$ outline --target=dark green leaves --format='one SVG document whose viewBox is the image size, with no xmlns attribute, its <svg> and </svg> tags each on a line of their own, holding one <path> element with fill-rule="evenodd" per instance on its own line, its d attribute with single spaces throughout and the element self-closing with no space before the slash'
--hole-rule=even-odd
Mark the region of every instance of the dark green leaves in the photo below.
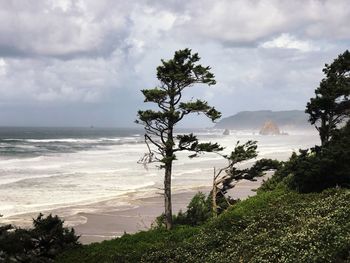
<svg viewBox="0 0 350 263">
<path fill-rule="evenodd" d="M 178 145 L 179 150 L 188 150 L 195 151 L 196 148 L 198 144 L 198 140 L 196 136 L 195 137 L 192 133 L 188 135 L 179 135 L 177 136 L 177 140 L 179 140 Z"/>
<path fill-rule="evenodd" d="M 210 71 L 210 67 L 204 67 L 195 63 L 201 60 L 197 53 L 191 54 L 191 49 L 183 49 L 175 52 L 173 59 L 166 61 L 162 60 L 162 65 L 157 68 L 157 78 L 168 87 L 175 87 L 181 90 L 186 87 L 192 85 L 196 83 L 204 83 L 210 85 L 215 85 L 216 83 L 214 76 Z"/>
<path fill-rule="evenodd" d="M 165 121 L 168 114 L 160 111 L 147 110 L 145 111 L 139 110 L 138 113 L 139 120 L 143 121 L 141 122 L 145 122 L 160 121 Z"/>
<path fill-rule="evenodd" d="M 199 143 L 196 137 L 192 134 L 178 137 L 179 143 L 176 149 L 174 138 L 174 130 L 176 125 L 187 115 L 191 113 L 201 113 L 205 115 L 213 121 L 221 117 L 221 113 L 213 107 L 209 106 L 206 101 L 198 100 L 187 102 L 181 102 L 185 88 L 198 84 L 215 85 L 215 81 L 214 74 L 210 72 L 210 66 L 203 66 L 198 63 L 200 59 L 197 53 L 192 54 L 191 50 L 187 48 L 182 50 L 176 51 L 172 59 L 168 60 L 161 60 L 161 64 L 157 69 L 157 77 L 160 82 L 159 87 L 152 89 L 145 89 L 141 91 L 145 97 L 144 102 L 149 102 L 156 103 L 157 109 L 153 110 L 138 110 L 138 117 L 136 123 L 143 124 L 146 132 L 145 140 L 148 146 L 149 142 L 156 146 L 157 150 L 152 150 L 149 146 L 148 148 L 152 155 L 159 156 L 158 160 L 163 163 L 170 164 L 175 158 L 174 152 L 185 150 L 194 152 L 193 157 L 202 152 L 216 152 L 223 149 L 218 144 L 208 143 Z"/>
<path fill-rule="evenodd" d="M 189 102 L 183 103 L 183 102 L 179 104 L 180 109 L 184 110 L 188 112 L 206 112 L 212 108 L 210 107 L 209 107 L 207 102 L 198 99 L 194 102 Z"/>
<path fill-rule="evenodd" d="M 59 217 L 50 215 L 45 217 L 41 214 L 35 219 L 33 219 L 33 228 L 25 229 L 19 228 L 15 228 L 9 225 L 5 226 L 0 226 L 0 262 L 54 262 L 54 258 L 66 250 L 79 246 L 78 238 L 75 234 L 74 229 L 69 229 L 63 226 L 63 222 Z"/>
<path fill-rule="evenodd" d="M 212 142 L 204 143 L 199 143 L 197 137 L 195 136 L 191 133 L 192 134 L 184 135 L 179 135 L 177 136 L 178 144 L 178 148 L 174 150 L 177 151 L 181 151 L 185 150 L 190 151 L 195 153 L 189 156 L 191 158 L 196 157 L 198 153 L 209 152 L 219 152 L 223 150 L 223 147 L 216 143 L 210 143 Z"/>
<path fill-rule="evenodd" d="M 160 103 L 165 101 L 167 97 L 167 92 L 163 90 L 156 88 L 152 89 L 141 90 L 141 91 L 145 97 L 144 103 L 145 102 L 153 102 Z"/>
<path fill-rule="evenodd" d="M 192 102 L 180 103 L 179 108 L 185 112 L 188 113 L 196 112 L 199 113 L 203 113 L 213 121 L 221 117 L 221 113 L 217 111 L 214 107 L 210 107 L 206 101 L 199 100 L 195 100 L 197 101 Z"/>
<path fill-rule="evenodd" d="M 217 119 L 221 118 L 221 113 L 218 111 L 213 107 L 211 108 L 204 114 L 208 117 L 213 121 L 217 120 Z"/>
<path fill-rule="evenodd" d="M 258 142 L 249 140 L 249 141 L 241 145 L 239 144 L 239 140 L 237 143 L 235 148 L 227 158 L 228 160 L 234 164 L 254 158 L 257 156 L 257 143 Z"/>
<path fill-rule="evenodd" d="M 309 114 L 309 120 L 311 124 L 315 125 L 320 134 L 322 145 L 328 142 L 339 124 L 343 122 L 344 119 L 349 117 L 350 113 L 350 102 L 348 98 L 350 95 L 350 52 L 346 50 L 343 54 L 339 55 L 337 59 L 334 60 L 332 64 L 328 65 L 326 64 L 323 71 L 326 76 L 320 83 L 319 87 L 315 91 L 315 97 L 310 99 L 311 100 L 307 104 L 305 112 Z"/>
</svg>

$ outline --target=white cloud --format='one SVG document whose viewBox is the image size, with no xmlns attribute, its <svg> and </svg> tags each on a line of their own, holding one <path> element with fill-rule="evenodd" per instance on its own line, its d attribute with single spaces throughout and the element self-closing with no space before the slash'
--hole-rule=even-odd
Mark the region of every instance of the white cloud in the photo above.
<svg viewBox="0 0 350 263">
<path fill-rule="evenodd" d="M 312 44 L 308 41 L 305 41 L 299 40 L 295 37 L 287 33 L 284 33 L 279 36 L 269 41 L 263 42 L 260 46 L 263 48 L 274 48 L 289 49 L 293 49 L 304 52 L 314 51 L 318 51 L 321 49 L 320 48 Z"/>
<path fill-rule="evenodd" d="M 350 27 L 347 26 L 350 15 L 349 0 L 325 0 L 321 1 L 315 0 L 298 0 L 292 1 L 270 0 L 223 0 L 219 1 L 203 0 L 201 1 L 191 1 L 181 2 L 182 7 L 172 7 L 173 10 L 177 10 L 180 14 L 184 14 L 187 19 L 178 24 L 178 34 L 184 38 L 200 41 L 218 41 L 229 46 L 233 45 L 237 46 L 255 45 L 262 40 L 285 32 L 293 34 L 296 33 L 303 38 L 312 38 L 317 40 L 321 38 L 330 38 L 333 40 L 349 39 L 350 33 Z"/>
<path fill-rule="evenodd" d="M 30 0 L 26 1 L 0 1 L 0 105 L 26 104 L 34 108 L 38 105 L 55 105 L 64 112 L 66 104 L 73 105 L 77 108 L 87 105 L 111 105 L 117 109 L 120 105 L 114 105 L 115 100 L 122 104 L 124 112 L 132 112 L 142 104 L 142 97 L 139 90 L 157 85 L 156 70 L 161 58 L 169 59 L 175 50 L 187 47 L 200 54 L 203 64 L 212 66 L 218 84 L 210 89 L 191 89 L 188 96 L 205 97 L 228 115 L 242 109 L 277 108 L 302 108 L 322 77 L 321 68 L 350 45 L 350 36 L 348 0 L 297 0 L 293 1 L 271 0 L 192 0 L 162 1 L 148 0 L 132 1 L 110 0 Z M 274 97 L 272 106 L 270 100 Z"/>
<path fill-rule="evenodd" d="M 7 72 L 6 67 L 6 63 L 4 59 L 2 58 L 0 58 L 0 76 L 4 76 L 6 73 Z"/>
<path fill-rule="evenodd" d="M 123 34 L 126 21 L 126 17 L 123 11 L 123 5 L 111 4 L 116 9 L 112 16 L 112 10 L 105 9 L 101 10 L 92 4 L 88 6 L 88 1 L 54 1 L 36 0 L 38 1 L 16 2 L 0 2 L 0 54 L 11 56 L 63 56 L 67 57 L 81 54 L 88 56 L 97 53 L 103 53 L 106 48 L 110 53 L 119 43 L 116 37 Z M 110 48 L 110 40 L 115 41 Z M 107 15 L 103 18 L 104 13 Z"/>
</svg>

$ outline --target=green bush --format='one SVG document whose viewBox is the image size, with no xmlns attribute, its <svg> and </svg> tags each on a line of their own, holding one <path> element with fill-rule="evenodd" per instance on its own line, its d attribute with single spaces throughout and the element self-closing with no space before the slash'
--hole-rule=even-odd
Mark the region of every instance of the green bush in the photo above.
<svg viewBox="0 0 350 263">
<path fill-rule="evenodd" d="M 173 215 L 173 226 L 184 225 L 197 226 L 202 224 L 208 220 L 212 216 L 211 205 L 211 196 L 207 196 L 201 192 L 198 192 L 191 200 L 187 207 L 186 213 L 180 210 L 177 215 Z M 152 225 L 153 228 L 165 228 L 165 215 L 163 214 L 157 217 L 155 221 Z"/>
<path fill-rule="evenodd" d="M 66 250 L 79 246 L 78 238 L 75 234 L 74 229 L 69 229 L 63 226 L 63 222 L 59 217 L 50 215 L 45 217 L 41 214 L 35 219 L 33 219 L 33 228 L 28 229 L 16 228 L 10 225 L 0 227 L 0 262 L 52 262 L 56 256 Z"/>
<path fill-rule="evenodd" d="M 299 150 L 299 154 L 293 153 L 289 160 L 282 165 L 275 174 L 262 185 L 259 190 L 262 191 L 267 191 L 272 190 L 282 185 L 286 186 L 301 193 L 320 192 L 328 188 L 338 187 L 349 188 L 350 186 L 350 122 L 343 129 L 339 130 L 334 134 L 332 139 L 328 143 L 322 147 L 318 147 L 308 150 Z"/>
<path fill-rule="evenodd" d="M 350 240 L 350 191 L 331 190 L 320 194 L 301 195 L 291 192 L 276 191 L 262 194 L 242 202 L 225 213 L 216 220 L 210 222 L 200 229 L 199 234 L 180 243 L 175 247 L 169 247 L 149 252 L 142 257 L 142 262 L 284 262 L 297 262 L 301 263 L 322 262 L 349 262 Z"/>
<path fill-rule="evenodd" d="M 301 194 L 281 188 L 272 191 L 262 192 L 255 196 L 240 202 L 223 213 L 217 218 L 212 218 L 199 227 L 179 226 L 170 232 L 164 229 L 155 229 L 131 235 L 126 235 L 117 239 L 89 245 L 65 253 L 58 258 L 57 262 L 177 262 L 294 262 L 302 263 L 325 262 L 350 262 L 350 190 L 332 189 L 319 193 Z"/>
<path fill-rule="evenodd" d="M 193 197 L 191 201 L 187 207 L 186 217 L 187 219 L 187 224 L 191 225 L 193 226 L 202 224 L 210 218 L 212 214 L 211 209 L 211 199 L 206 197 L 206 195 L 200 192 Z"/>
<path fill-rule="evenodd" d="M 60 255 L 56 262 L 67 263 L 75 262 L 94 263 L 107 263 L 140 262 L 142 256 L 150 251 L 157 250 L 161 250 L 165 247 L 172 246 L 176 247 L 177 244 L 199 233 L 198 228 L 186 226 L 179 226 L 170 231 L 163 229 L 152 229 L 148 231 L 142 231 L 133 235 L 125 234 L 122 237 L 107 241 L 86 245 L 80 248 L 71 250 Z"/>
</svg>

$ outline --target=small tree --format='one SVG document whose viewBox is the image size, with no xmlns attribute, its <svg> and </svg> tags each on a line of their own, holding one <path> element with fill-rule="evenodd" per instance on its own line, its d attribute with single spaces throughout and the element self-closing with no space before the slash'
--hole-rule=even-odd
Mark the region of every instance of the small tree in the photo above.
<svg viewBox="0 0 350 263">
<path fill-rule="evenodd" d="M 66 250 L 76 247 L 80 245 L 78 241 L 79 237 L 75 234 L 74 229 L 70 229 L 63 226 L 64 221 L 63 221 L 57 216 L 52 216 L 51 214 L 44 218 L 41 213 L 37 218 L 33 220 L 33 228 L 27 229 L 17 228 L 10 225 L 0 226 L 0 262 L 53 262 L 56 256 Z"/>
<path fill-rule="evenodd" d="M 216 84 L 214 76 L 210 71 L 210 67 L 204 67 L 197 62 L 201 59 L 197 53 L 192 54 L 190 49 L 175 51 L 174 57 L 167 61 L 161 60 L 162 64 L 157 69 L 157 77 L 160 82 L 159 86 L 155 88 L 142 90 L 146 102 L 150 102 L 155 103 L 158 108 L 157 110 L 139 110 L 137 123 L 144 125 L 145 131 L 145 141 L 150 152 L 141 160 L 144 162 L 161 162 L 160 168 L 165 169 L 164 180 L 164 199 L 166 228 L 171 230 L 172 226 L 171 180 L 173 161 L 177 159 L 175 153 L 181 151 L 190 151 L 195 153 L 189 157 L 193 157 L 202 152 L 213 152 L 223 150 L 217 143 L 199 143 L 197 137 L 192 134 L 174 136 L 174 128 L 185 116 L 191 113 L 203 113 L 213 121 L 220 118 L 221 114 L 213 107 L 209 106 L 206 101 L 199 100 L 184 102 L 182 100 L 182 96 L 185 89 L 196 84 L 205 84 L 210 86 Z M 155 147 L 150 147 L 150 143 Z"/>
<path fill-rule="evenodd" d="M 350 52 L 347 50 L 336 59 L 329 65 L 326 64 L 323 71 L 326 76 L 320 83 L 319 87 L 315 91 L 316 96 L 310 100 L 307 104 L 305 112 L 309 114 L 309 122 L 314 125 L 319 132 L 322 146 L 324 146 L 330 139 L 333 135 L 334 131 L 337 130 L 339 124 L 343 122 L 345 118 L 349 117 L 350 111 L 350 103 L 349 99 L 350 93 Z"/>
<path fill-rule="evenodd" d="M 230 200 L 225 196 L 228 190 L 234 188 L 238 182 L 242 180 L 246 180 L 255 181 L 257 177 L 263 176 L 263 172 L 265 171 L 278 169 L 280 166 L 280 162 L 276 160 L 266 159 L 261 159 L 257 161 L 249 168 L 241 169 L 237 167 L 238 164 L 244 161 L 250 160 L 257 157 L 257 141 L 249 141 L 243 144 L 238 141 L 233 151 L 228 155 L 221 155 L 228 161 L 228 165 L 218 170 L 214 169 L 213 183 L 212 190 L 212 208 L 213 216 L 217 216 L 219 208 L 224 209 L 218 205 L 218 199 L 223 198 L 226 200 L 227 206 L 231 205 Z"/>
</svg>

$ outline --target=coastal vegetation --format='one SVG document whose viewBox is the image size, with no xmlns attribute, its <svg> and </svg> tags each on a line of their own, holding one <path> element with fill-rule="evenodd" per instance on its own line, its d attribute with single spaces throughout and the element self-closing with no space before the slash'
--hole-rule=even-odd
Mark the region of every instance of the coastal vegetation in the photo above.
<svg viewBox="0 0 350 263">
<path fill-rule="evenodd" d="M 74 230 L 63 226 L 64 221 L 63 221 L 57 216 L 52 216 L 51 214 L 45 217 L 40 213 L 37 218 L 33 220 L 33 227 L 26 229 L 16 227 L 9 225 L 0 226 L 0 262 L 52 262 L 56 256 L 66 250 L 79 247 L 80 243 L 78 242 L 79 236 L 76 235 Z"/>
<path fill-rule="evenodd" d="M 350 122 L 348 116 L 350 109 L 348 101 L 350 86 L 350 57 L 347 51 L 324 69 L 326 75 L 316 92 L 316 96 L 307 106 L 306 112 L 310 117 L 310 123 L 316 126 L 320 135 L 321 145 L 295 153 L 285 162 L 262 159 L 247 169 L 238 169 L 235 164 L 256 157 L 256 143 L 252 141 L 242 145 L 237 143 L 235 150 L 229 155 L 223 155 L 229 162 L 228 167 L 222 168 L 225 177 L 221 177 L 220 169 L 214 175 L 213 191 L 208 195 L 197 193 L 189 204 L 186 211 L 173 215 L 169 211 L 163 217 L 159 217 L 151 229 L 134 234 L 125 234 L 119 238 L 83 246 L 79 246 L 73 230 L 65 230 L 59 222 L 59 237 L 65 232 L 70 238 L 67 246 L 55 250 L 55 262 L 67 263 L 74 262 L 203 262 L 298 262 L 302 263 L 319 262 L 350 263 Z M 212 109 L 204 102 L 190 102 L 177 109 L 180 113 L 175 114 L 176 110 L 172 108 L 169 113 L 150 111 L 139 111 L 139 118 L 151 133 L 146 134 L 146 139 L 157 146 L 162 159 L 158 159 L 171 175 L 171 165 L 175 158 L 175 150 L 191 150 L 195 154 L 204 150 L 206 146 L 217 152 L 220 148 L 219 144 L 200 145 L 194 135 L 184 135 L 177 138 L 179 142 L 176 149 L 173 133 L 159 138 L 162 144 L 152 139 L 149 134 L 156 136 L 163 130 L 154 131 L 155 123 L 162 123 L 166 119 L 178 118 L 182 109 L 184 115 L 207 106 L 208 112 Z M 225 190 L 238 180 L 255 178 L 268 168 L 277 170 L 257 191 L 257 195 L 241 201 L 225 202 L 225 197 L 214 199 L 215 191 L 225 194 Z M 187 59 L 197 62 L 199 58 L 191 54 L 189 49 L 175 54 L 174 60 L 163 62 L 161 69 L 160 80 L 169 81 L 169 77 L 162 78 L 162 74 L 169 73 L 166 67 L 181 67 Z M 170 98 L 168 93 L 159 89 L 143 91 L 147 101 L 160 103 Z M 23 239 L 12 239 L 5 226 L 0 233 L 1 244 L 19 244 Z M 224 209 L 213 211 L 212 199 L 219 202 L 215 205 Z M 41 234 L 45 236 L 50 229 L 45 227 Z M 13 262 L 37 262 L 35 261 L 18 261 L 12 256 Z M 214 110 L 214 119 L 220 114 Z M 2 250 L 0 256 L 6 256 Z M 222 185 L 215 185 L 215 180 Z M 38 217 L 39 223 L 44 218 Z M 169 198 L 167 205 L 172 204 Z"/>
<path fill-rule="evenodd" d="M 207 152 L 217 152 L 224 149 L 216 143 L 199 143 L 197 138 L 194 134 L 174 135 L 175 126 L 187 115 L 191 113 L 202 113 L 213 121 L 221 117 L 221 113 L 217 111 L 214 107 L 209 106 L 207 102 L 199 99 L 187 101 L 183 101 L 183 94 L 186 89 L 196 84 L 215 85 L 216 83 L 213 73 L 210 72 L 210 66 L 204 67 L 198 63 L 200 59 L 197 53 L 192 54 L 190 49 L 175 51 L 174 57 L 168 61 L 162 60 L 162 65 L 157 68 L 157 77 L 160 82 L 159 86 L 155 88 L 142 90 L 146 102 L 151 102 L 157 104 L 158 110 L 139 110 L 137 123 L 142 124 L 145 129 L 145 141 L 148 147 L 149 153 L 145 155 L 142 161 L 145 164 L 153 162 L 161 163 L 160 168 L 164 170 L 164 205 L 165 209 L 164 216 L 166 228 L 171 230 L 172 226 L 171 179 L 173 167 L 173 163 L 176 159 L 176 153 L 182 151 L 193 152 L 189 157 L 194 158 L 198 153 Z M 156 148 L 150 147 L 149 142 Z"/>
<path fill-rule="evenodd" d="M 329 142 L 337 128 L 349 118 L 350 114 L 350 102 L 349 98 L 350 94 L 350 53 L 347 49 L 343 54 L 340 54 L 330 65 L 326 64 L 323 70 L 325 77 L 321 81 L 318 88 L 315 91 L 315 97 L 310 99 L 306 107 L 306 111 L 309 115 L 309 122 L 314 125 L 318 131 L 320 136 L 322 146 Z"/>
<path fill-rule="evenodd" d="M 114 240 L 89 245 L 63 253 L 56 262 L 112 262 L 260 262 L 298 262 L 302 263 L 319 262 L 350 262 L 350 208 L 349 204 L 350 196 L 349 190 L 341 189 L 330 189 L 320 193 L 302 194 L 280 187 L 271 191 L 261 192 L 258 195 L 237 203 L 219 216 L 210 220 L 199 226 L 177 225 L 172 231 L 168 231 L 163 228 L 152 229 L 131 235 L 127 234 Z"/>
<path fill-rule="evenodd" d="M 350 85 L 350 62 L 347 51 L 330 66 L 326 65 L 327 80 L 322 80 L 320 86 L 328 91 L 320 92 L 320 88 L 316 90 L 316 99 L 312 99 L 305 110 L 310 116 L 310 123 L 317 126 L 321 139 L 321 146 L 303 150 L 293 154 L 288 161 L 275 163 L 278 171 L 259 188 L 256 196 L 234 203 L 218 217 L 213 217 L 210 212 L 210 198 L 200 193 L 193 198 L 186 212 L 181 212 L 174 218 L 175 228 L 169 232 L 159 224 L 151 230 L 131 235 L 126 235 L 114 240 L 85 246 L 61 255 L 58 262 L 73 262 L 78 259 L 84 262 L 306 262 L 350 262 L 350 193 L 349 189 L 350 183 L 350 124 L 347 118 L 349 111 L 347 98 Z M 333 68 L 342 69 L 334 73 Z M 341 90 L 333 93 L 332 88 Z M 334 117 L 335 110 L 340 115 Z"/>
</svg>

